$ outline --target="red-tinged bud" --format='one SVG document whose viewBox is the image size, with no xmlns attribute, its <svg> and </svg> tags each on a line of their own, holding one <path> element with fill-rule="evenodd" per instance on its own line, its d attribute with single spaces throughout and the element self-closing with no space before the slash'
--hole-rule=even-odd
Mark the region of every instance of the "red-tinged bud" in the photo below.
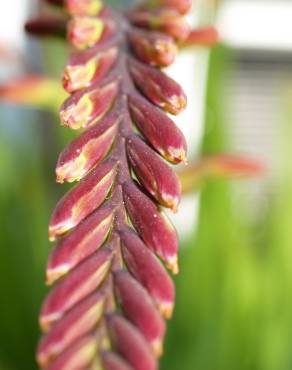
<svg viewBox="0 0 292 370">
<path fill-rule="evenodd" d="M 145 340 L 141 333 L 130 323 L 125 319 L 117 315 L 113 315 L 108 318 L 108 326 L 110 335 L 114 346 L 121 355 L 132 365 L 135 370 L 156 370 L 157 366 L 155 358 L 148 344 Z"/>
<path fill-rule="evenodd" d="M 129 40 L 132 47 L 137 57 L 143 62 L 152 65 L 165 67 L 170 65 L 174 62 L 176 55 L 177 49 L 175 44 L 172 38 L 162 33 L 136 30 L 134 30 L 129 33 Z"/>
<path fill-rule="evenodd" d="M 98 288 L 105 278 L 110 268 L 112 257 L 112 250 L 109 248 L 105 248 L 95 254 L 76 267 L 71 273 L 63 279 L 51 290 L 44 303 L 41 311 L 40 320 L 40 324 L 43 331 L 47 332 L 57 320 L 58 320 L 69 310 Z"/>
<path fill-rule="evenodd" d="M 52 17 L 41 17 L 33 19 L 29 21 L 25 24 L 25 31 L 30 34 L 43 37 L 50 36 L 54 36 L 64 38 L 66 37 L 66 22 L 67 22 L 66 18 L 57 17 L 50 16 Z"/>
<path fill-rule="evenodd" d="M 164 268 L 158 259 L 145 245 L 136 233 L 133 230 L 129 229 L 120 232 L 120 236 L 122 244 L 123 257 L 129 270 L 133 275 L 148 291 L 154 300 L 161 314 L 166 318 L 170 318 L 172 315 L 175 296 L 175 288 L 173 282 Z"/>
<path fill-rule="evenodd" d="M 79 16 L 72 18 L 68 25 L 68 38 L 74 47 L 81 50 L 91 47 L 106 40 L 114 33 L 115 29 L 114 23 L 111 20 L 94 17 L 82 17 Z"/>
<path fill-rule="evenodd" d="M 184 136 L 171 119 L 158 109 L 154 107 L 145 100 L 137 96 L 129 96 L 129 106 L 133 120 L 139 129 L 150 143 L 164 158 L 172 163 L 179 163 L 186 160 L 187 145 Z"/>
<path fill-rule="evenodd" d="M 96 355 L 98 348 L 98 342 L 96 338 L 92 335 L 83 338 L 75 343 L 75 344 L 66 351 L 59 356 L 46 370 L 79 370 L 88 369 L 93 360 Z"/>
<path fill-rule="evenodd" d="M 47 268 L 47 283 L 51 284 L 61 277 L 66 274 L 76 266 L 83 260 L 95 252 L 103 244 L 109 233 L 113 222 L 114 210 L 110 208 L 101 208 L 91 215 L 59 243 L 50 256 Z"/>
<path fill-rule="evenodd" d="M 52 215 L 49 227 L 49 237 L 51 241 L 62 235 L 77 225 L 102 204 L 110 190 L 114 182 L 116 174 L 116 162 L 111 160 L 110 160 L 100 165 L 62 198 L 57 205 Z"/>
<path fill-rule="evenodd" d="M 143 193 L 139 190 L 135 184 L 131 181 L 124 184 L 123 187 L 125 204 L 130 217 L 133 224 L 140 234 L 148 247 L 156 252 L 163 260 L 168 267 L 174 273 L 178 273 L 178 263 L 177 259 L 178 243 L 176 232 L 173 226 L 164 214 L 158 210 L 155 204 Z"/>
<path fill-rule="evenodd" d="M 105 370 L 135 370 L 129 364 L 124 361 L 122 357 L 113 352 L 106 352 L 102 354 L 102 360 L 103 366 Z"/>
<path fill-rule="evenodd" d="M 98 122 L 108 111 L 111 107 L 117 94 L 119 83 L 118 81 L 114 81 L 99 87 L 92 87 L 82 91 L 77 92 L 66 100 L 61 108 L 60 115 L 61 123 L 65 126 L 67 126 L 73 129 L 87 128 L 92 124 Z"/>
<path fill-rule="evenodd" d="M 181 45 L 185 47 L 190 46 L 212 46 L 218 42 L 219 40 L 219 36 L 218 32 L 215 28 L 211 26 L 211 27 L 195 29 L 190 32 L 187 38 Z"/>
<path fill-rule="evenodd" d="M 180 113 L 185 109 L 187 102 L 186 96 L 180 85 L 175 82 L 174 80 L 158 69 L 150 66 L 147 66 L 132 59 L 129 62 L 129 69 L 135 83 L 138 87 L 153 103 L 170 113 L 176 115 Z"/>
<path fill-rule="evenodd" d="M 147 28 L 165 33 L 172 37 L 178 41 L 182 41 L 186 39 L 190 31 L 190 27 L 185 20 L 180 14 L 173 10 L 165 8 L 155 9 L 147 11 L 140 10 L 136 10 L 130 14 L 129 18 L 132 23 L 137 26 Z"/>
<path fill-rule="evenodd" d="M 119 120 L 119 117 L 110 116 L 107 117 L 101 122 L 91 128 L 73 141 L 61 154 L 58 161 L 56 169 L 57 182 L 62 183 L 65 181 L 69 182 L 78 181 L 84 177 L 94 166 L 104 159 L 111 147 L 116 137 Z"/>
<path fill-rule="evenodd" d="M 63 86 L 70 94 L 78 90 L 91 86 L 104 78 L 116 60 L 118 55 L 118 49 L 115 47 L 101 51 L 98 47 L 73 54 L 66 66 L 63 73 Z"/>
<path fill-rule="evenodd" d="M 103 6 L 102 1 L 100 0 L 65 0 L 66 7 L 69 14 L 73 15 L 86 16 L 94 16 L 98 15 L 101 10 Z"/>
<path fill-rule="evenodd" d="M 99 293 L 95 293 L 86 299 L 66 314 L 63 319 L 57 322 L 52 329 L 41 341 L 38 348 L 37 359 L 39 364 L 44 368 L 45 368 L 59 355 L 77 340 L 91 331 L 99 321 L 103 313 L 105 302 L 105 298 L 104 294 Z"/>
<path fill-rule="evenodd" d="M 172 169 L 147 145 L 136 135 L 132 135 L 127 141 L 127 151 L 129 159 L 133 169 L 139 180 L 148 191 L 160 204 L 175 211 L 177 210 L 179 202 L 180 202 L 181 194 L 180 184 L 178 178 Z"/>
<path fill-rule="evenodd" d="M 57 6 L 63 6 L 64 4 L 64 0 L 46 0 L 47 2 L 47 3 Z"/>
<path fill-rule="evenodd" d="M 168 8 L 175 10 L 181 14 L 185 14 L 189 12 L 192 6 L 192 0 L 148 0 L 146 3 L 146 7 L 155 8 L 163 7 Z"/>
<path fill-rule="evenodd" d="M 126 271 L 119 271 L 114 274 L 114 283 L 118 300 L 126 317 L 138 328 L 152 348 L 155 355 L 159 356 L 163 353 L 162 344 L 165 332 L 165 323 L 154 305 L 152 300 L 147 291 Z"/>
</svg>

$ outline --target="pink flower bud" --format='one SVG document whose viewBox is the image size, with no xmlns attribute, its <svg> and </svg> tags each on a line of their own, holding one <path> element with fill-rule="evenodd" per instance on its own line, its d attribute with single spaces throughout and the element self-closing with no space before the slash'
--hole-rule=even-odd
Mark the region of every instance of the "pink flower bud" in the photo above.
<svg viewBox="0 0 292 370">
<path fill-rule="evenodd" d="M 141 30 L 132 30 L 129 34 L 129 40 L 132 47 L 135 53 L 140 60 L 145 63 L 155 66 L 161 66 L 163 67 L 168 66 L 174 62 L 176 55 L 177 49 L 175 44 L 172 38 L 162 33 L 154 32 L 149 32 Z"/>
<path fill-rule="evenodd" d="M 159 211 L 156 206 L 145 194 L 141 192 L 133 182 L 129 181 L 123 185 L 124 197 L 125 204 L 130 217 L 133 224 L 140 234 L 148 247 L 156 252 L 163 260 L 166 264 L 174 273 L 178 273 L 178 264 L 177 260 L 178 242 L 176 232 L 173 226 L 164 214 Z"/>
<path fill-rule="evenodd" d="M 186 141 L 181 131 L 176 126 L 172 120 L 162 112 L 154 107 L 145 100 L 137 96 L 129 96 L 129 106 L 133 120 L 139 129 L 151 144 L 164 158 L 173 163 L 178 163 L 186 160 L 186 154 L 187 148 Z"/>
<path fill-rule="evenodd" d="M 120 231 L 120 235 L 122 246 L 123 256 L 129 270 L 138 281 L 148 290 L 155 302 L 160 312 L 164 317 L 169 318 L 171 317 L 173 309 L 175 296 L 175 288 L 171 279 L 158 259 L 145 245 L 136 233 L 130 229 Z"/>
<path fill-rule="evenodd" d="M 114 346 L 121 355 L 132 365 L 135 370 L 157 370 L 157 366 L 155 358 L 148 344 L 144 338 L 138 330 L 131 324 L 123 318 L 117 315 L 113 315 L 108 318 L 108 326 L 111 338 Z"/>
<path fill-rule="evenodd" d="M 172 169 L 147 145 L 136 135 L 132 135 L 127 141 L 127 151 L 129 159 L 133 169 L 141 183 L 160 204 L 175 211 L 177 210 L 181 195 L 180 184 L 178 178 Z"/>
<path fill-rule="evenodd" d="M 105 24 L 103 20 L 99 18 L 95 17 L 85 17 L 77 16 L 72 18 L 68 25 L 68 38 L 74 47 L 78 49 L 85 49 L 93 46 L 97 44 L 101 39 L 103 35 Z"/>
<path fill-rule="evenodd" d="M 145 289 L 126 271 L 120 271 L 115 273 L 114 278 L 114 283 L 118 300 L 126 317 L 139 329 L 151 346 L 154 352 L 158 356 L 162 354 L 162 343 L 165 332 L 165 325 L 164 321 L 155 307 L 150 297 Z"/>
<path fill-rule="evenodd" d="M 82 179 L 94 166 L 104 159 L 111 147 L 115 139 L 117 133 L 118 125 L 120 119 L 116 116 L 112 115 L 103 119 L 103 121 L 94 126 L 73 141 L 61 154 L 58 161 L 56 169 L 57 182 L 63 183 L 64 181 L 71 182 Z"/>
<path fill-rule="evenodd" d="M 40 319 L 40 324 L 43 331 L 47 332 L 55 322 L 59 320 L 65 313 L 98 288 L 105 278 L 111 265 L 112 253 L 111 249 L 109 247 L 99 251 L 79 265 L 67 276 L 59 282 L 57 284 L 51 291 L 44 302 L 41 312 Z"/>
<path fill-rule="evenodd" d="M 99 207 L 100 204 L 104 201 L 114 182 L 116 174 L 116 161 L 110 160 L 100 165 L 62 198 L 57 205 L 52 215 L 49 227 L 49 232 L 50 240 L 52 241 L 77 225 L 92 212 Z"/>
<path fill-rule="evenodd" d="M 130 21 L 136 26 L 141 27 L 148 28 L 152 30 L 163 32 L 171 36 L 178 41 L 182 41 L 186 39 L 190 31 L 190 28 L 184 18 L 178 13 L 175 10 L 167 8 L 158 8 L 160 9 L 147 10 L 139 9 L 132 12 L 129 17 Z"/>
<path fill-rule="evenodd" d="M 96 339 L 93 335 L 85 337 L 78 341 L 71 347 L 66 351 L 59 356 L 47 369 L 48 370 L 72 370 L 86 369 L 89 367 L 95 356 L 98 348 L 98 343 Z"/>
<path fill-rule="evenodd" d="M 87 16 L 94 16 L 98 15 L 103 5 L 101 0 L 65 0 L 66 6 L 68 13 L 72 15 Z"/>
<path fill-rule="evenodd" d="M 66 66 L 63 73 L 63 87 L 70 93 L 91 86 L 104 78 L 117 59 L 118 49 L 114 47 L 102 50 L 98 47 L 90 49 L 73 54 Z"/>
<path fill-rule="evenodd" d="M 118 81 L 113 81 L 101 86 L 94 86 L 84 90 L 77 92 L 67 99 L 61 107 L 60 114 L 61 124 L 69 127 L 73 129 L 87 128 L 94 123 L 98 122 L 107 112 L 111 107 L 117 95 L 119 85 Z"/>
<path fill-rule="evenodd" d="M 192 0 L 148 0 L 146 3 L 145 7 L 163 7 L 173 9 L 182 14 L 189 12 L 192 6 Z"/>
<path fill-rule="evenodd" d="M 177 115 L 185 109 L 187 103 L 186 96 L 180 85 L 164 73 L 158 69 L 150 66 L 147 66 L 132 59 L 129 62 L 129 70 L 135 83 L 138 87 L 146 96 L 151 101 L 169 113 Z"/>
<path fill-rule="evenodd" d="M 96 325 L 102 316 L 105 303 L 105 295 L 100 293 L 95 293 L 87 298 L 82 302 L 66 314 L 62 320 L 58 321 L 47 335 L 43 337 L 39 345 L 38 350 L 37 358 L 40 365 L 45 368 L 59 355 L 77 340 L 93 330 Z"/>
<path fill-rule="evenodd" d="M 91 215 L 59 243 L 50 256 L 47 268 L 47 283 L 51 284 L 61 277 L 66 274 L 76 266 L 83 260 L 95 252 L 103 243 L 107 237 L 113 223 L 114 211 L 112 208 L 101 208 Z"/>
<path fill-rule="evenodd" d="M 134 370 L 129 364 L 124 361 L 122 357 L 113 352 L 104 352 L 102 356 L 102 362 L 105 370 Z"/>
</svg>

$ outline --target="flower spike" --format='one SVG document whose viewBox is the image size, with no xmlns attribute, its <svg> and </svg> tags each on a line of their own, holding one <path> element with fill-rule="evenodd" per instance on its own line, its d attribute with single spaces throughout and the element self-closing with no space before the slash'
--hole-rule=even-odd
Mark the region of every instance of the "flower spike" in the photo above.
<svg viewBox="0 0 292 370">
<path fill-rule="evenodd" d="M 160 69 L 173 63 L 179 46 L 189 39 L 190 30 L 183 16 L 191 8 L 191 0 L 148 0 L 126 12 L 113 11 L 99 0 L 48 0 L 52 5 L 63 7 L 67 14 L 58 20 L 47 20 L 43 25 L 39 20 L 28 24 L 27 29 L 35 34 L 46 35 L 51 32 L 64 36 L 64 21 L 67 25 L 67 38 L 74 50 L 63 71 L 62 80 L 64 88 L 70 95 L 60 109 L 61 124 L 74 130 L 83 129 L 80 135 L 71 142 L 60 155 L 56 169 L 57 182 L 79 182 L 58 203 L 52 214 L 49 229 L 49 238 L 58 241 L 49 258 L 47 269 L 47 283 L 53 286 L 42 307 L 39 321 L 44 334 L 39 344 L 37 358 L 40 368 L 48 370 L 157 370 L 159 358 L 162 354 L 167 319 L 172 315 L 175 296 L 174 284 L 167 270 L 178 273 L 178 241 L 176 231 L 160 207 L 167 207 L 176 212 L 180 201 L 181 189 L 178 178 L 166 161 L 176 164 L 185 161 L 187 153 L 186 140 L 167 113 L 177 115 L 185 109 L 187 100 L 182 87 Z M 54 21 L 58 26 L 54 32 Z"/>
</svg>

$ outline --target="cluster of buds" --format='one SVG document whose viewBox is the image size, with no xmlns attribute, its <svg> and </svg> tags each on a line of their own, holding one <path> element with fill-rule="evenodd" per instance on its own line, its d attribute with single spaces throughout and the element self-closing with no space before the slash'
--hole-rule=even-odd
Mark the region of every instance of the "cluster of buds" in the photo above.
<svg viewBox="0 0 292 370">
<path fill-rule="evenodd" d="M 53 5 L 64 7 L 69 17 L 53 22 L 41 19 L 28 22 L 26 29 L 33 33 L 63 35 L 66 28 L 68 39 L 74 51 L 63 71 L 63 86 L 70 95 L 60 109 L 61 124 L 75 130 L 82 129 L 82 133 L 62 152 L 57 163 L 56 174 L 58 183 L 79 181 L 57 204 L 49 224 L 49 239 L 57 243 L 49 258 L 47 270 L 47 283 L 53 286 L 43 305 L 40 316 L 40 324 L 44 334 L 39 344 L 37 359 L 41 369 L 62 370 L 102 369 L 107 370 L 156 370 L 162 353 L 166 319 L 172 316 L 175 294 L 174 285 L 167 271 L 178 272 L 178 244 L 176 232 L 160 207 L 176 211 L 181 198 L 181 188 L 178 178 L 167 162 L 174 164 L 186 161 L 186 139 L 166 113 L 177 115 L 185 109 L 187 101 L 182 88 L 161 70 L 175 61 L 177 46 L 186 42 L 191 32 L 183 16 L 191 8 L 191 0 L 149 0 L 123 14 L 103 5 L 100 0 L 49 0 Z"/>
</svg>

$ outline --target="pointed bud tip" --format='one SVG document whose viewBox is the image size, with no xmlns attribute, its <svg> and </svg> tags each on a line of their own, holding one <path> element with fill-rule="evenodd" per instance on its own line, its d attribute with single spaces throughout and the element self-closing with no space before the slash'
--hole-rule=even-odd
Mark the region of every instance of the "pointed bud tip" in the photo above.
<svg viewBox="0 0 292 370">
<path fill-rule="evenodd" d="M 47 269 L 46 278 L 46 283 L 47 285 L 51 285 L 57 280 L 61 277 L 65 275 L 70 269 L 70 267 L 68 264 L 64 264 L 60 266 L 59 266 L 56 268 L 52 268 L 48 267 Z"/>
<path fill-rule="evenodd" d="M 164 318 L 169 319 L 172 317 L 174 308 L 174 303 L 172 302 L 160 302 L 159 301 L 158 306 L 159 311 Z"/>
<path fill-rule="evenodd" d="M 167 257 L 166 264 L 166 265 L 171 271 L 174 275 L 177 275 L 179 272 L 178 258 L 177 255 L 173 255 L 175 256 L 171 256 Z"/>
<path fill-rule="evenodd" d="M 156 357 L 160 357 L 162 356 L 164 351 L 163 344 L 162 340 L 158 339 L 156 341 L 152 342 L 151 346 Z"/>
<path fill-rule="evenodd" d="M 54 314 L 44 315 L 41 314 L 39 323 L 41 328 L 44 333 L 47 333 L 51 328 L 54 322 L 55 322 L 61 318 L 63 314 L 59 313 L 52 313 Z"/>
</svg>

